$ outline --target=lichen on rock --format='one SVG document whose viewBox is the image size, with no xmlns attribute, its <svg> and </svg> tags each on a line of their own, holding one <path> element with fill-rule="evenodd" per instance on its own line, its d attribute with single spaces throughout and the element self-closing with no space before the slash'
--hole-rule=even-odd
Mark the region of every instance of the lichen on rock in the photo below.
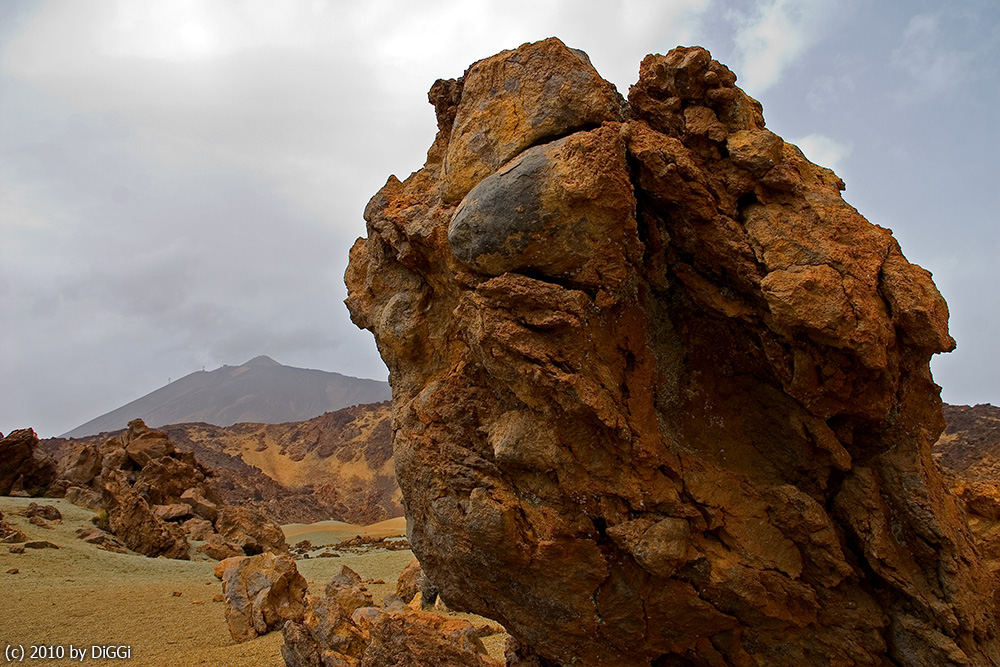
<svg viewBox="0 0 1000 667">
<path fill-rule="evenodd" d="M 945 304 L 926 271 L 906 261 L 890 231 L 870 223 L 840 197 L 844 182 L 765 128 L 761 105 L 735 86 L 736 76 L 699 47 L 644 58 L 626 107 L 580 53 L 551 38 L 474 63 L 462 79 L 437 82 L 431 91 L 440 129 L 425 166 L 402 182 L 392 176 L 365 209 L 368 236 L 355 244 L 345 278 L 352 319 L 374 334 L 392 382 L 395 461 L 415 554 L 450 606 L 495 618 L 514 636 L 520 658 L 544 665 L 988 665 L 1000 663 L 994 578 L 979 561 L 965 519 L 930 458 L 930 448 L 943 427 L 939 392 L 928 369 L 931 355 L 952 349 Z"/>
</svg>

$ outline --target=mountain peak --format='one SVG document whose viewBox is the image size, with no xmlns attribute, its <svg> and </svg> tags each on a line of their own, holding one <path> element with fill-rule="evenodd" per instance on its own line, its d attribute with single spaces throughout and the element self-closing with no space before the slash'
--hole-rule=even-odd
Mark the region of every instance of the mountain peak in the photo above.
<svg viewBox="0 0 1000 667">
<path fill-rule="evenodd" d="M 259 355 L 241 365 L 244 366 L 272 366 L 280 366 L 282 365 L 266 355 Z"/>
</svg>

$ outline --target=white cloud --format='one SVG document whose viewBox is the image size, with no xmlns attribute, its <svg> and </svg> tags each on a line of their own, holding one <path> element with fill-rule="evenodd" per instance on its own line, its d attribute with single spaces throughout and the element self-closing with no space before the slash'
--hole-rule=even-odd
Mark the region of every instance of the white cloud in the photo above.
<svg viewBox="0 0 1000 667">
<path fill-rule="evenodd" d="M 838 2 L 834 0 L 765 0 L 758 4 L 754 12 L 749 16 L 734 13 L 732 17 L 736 24 L 737 31 L 735 39 L 739 62 L 736 63 L 742 87 L 753 95 L 758 95 L 778 82 L 786 68 L 822 37 L 822 30 L 826 22 L 837 10 Z"/>
<path fill-rule="evenodd" d="M 908 75 L 903 88 L 897 91 L 894 96 L 897 101 L 904 104 L 924 100 L 967 82 L 971 75 L 970 66 L 976 58 L 973 52 L 955 48 L 945 44 L 946 39 L 941 24 L 943 16 L 939 13 L 914 15 L 908 23 L 897 46 L 892 53 L 892 64 Z"/>
<path fill-rule="evenodd" d="M 851 155 L 852 148 L 850 144 L 839 142 L 822 134 L 812 133 L 791 142 L 800 148 L 807 158 L 814 163 L 831 169 L 839 173 L 844 166 L 847 158 Z"/>
</svg>

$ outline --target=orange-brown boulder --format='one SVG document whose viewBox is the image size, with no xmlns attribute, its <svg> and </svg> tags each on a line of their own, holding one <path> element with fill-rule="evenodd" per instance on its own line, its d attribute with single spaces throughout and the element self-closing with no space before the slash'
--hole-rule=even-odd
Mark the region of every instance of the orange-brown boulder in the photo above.
<svg viewBox="0 0 1000 667">
<path fill-rule="evenodd" d="M 107 520 L 110 531 L 124 543 L 129 549 L 147 556 L 155 557 L 159 556 L 187 560 L 189 556 L 189 545 L 183 531 L 179 525 L 163 521 L 128 482 L 126 474 L 122 471 L 112 470 L 104 473 L 104 503 L 107 510 Z"/>
<path fill-rule="evenodd" d="M 945 304 L 926 270 L 907 262 L 890 231 L 870 223 L 840 197 L 844 182 L 765 128 L 761 106 L 736 86 L 734 74 L 699 47 L 646 57 L 623 115 L 585 61 L 554 39 L 476 62 L 460 81 L 438 82 L 432 90 L 440 130 L 424 167 L 402 182 L 392 176 L 366 207 L 367 237 L 355 243 L 345 278 L 352 319 L 374 333 L 393 385 L 394 456 L 414 553 L 449 605 L 500 620 L 522 648 L 519 655 L 542 665 L 971 665 L 1000 664 L 995 580 L 980 561 L 961 508 L 932 462 L 931 447 L 943 427 L 939 392 L 928 369 L 931 355 L 952 349 Z M 519 123 L 518 109 L 535 109 L 560 123 Z M 540 102 L 538 91 L 560 91 Z"/>
<path fill-rule="evenodd" d="M 238 547 L 247 555 L 254 555 L 266 552 L 287 552 L 288 547 L 281 529 L 266 520 L 264 516 L 252 508 L 233 506 L 226 506 L 220 511 L 215 526 L 219 534 L 228 542 Z"/>
<path fill-rule="evenodd" d="M 436 665 L 443 667 L 500 667 L 501 663 L 489 657 L 474 626 L 467 621 L 408 609 L 397 601 L 395 606 L 385 609 L 371 607 L 371 598 L 357 573 L 345 566 L 340 574 L 333 578 L 325 588 L 324 595 L 307 597 L 307 609 L 301 621 L 289 621 L 283 628 L 284 645 L 281 650 L 287 667 L 428 667 Z"/>
<path fill-rule="evenodd" d="M 370 623 L 371 640 L 364 652 L 360 667 L 502 667 L 503 663 L 489 656 L 474 627 L 468 621 L 451 618 L 432 613 L 406 610 L 402 611 L 384 611 L 374 616 Z"/>
<path fill-rule="evenodd" d="M 420 580 L 422 573 L 419 562 L 415 557 L 401 572 L 397 580 L 396 595 L 405 603 L 409 603 L 420 590 Z"/>
<path fill-rule="evenodd" d="M 243 642 L 281 627 L 288 621 L 300 621 L 305 611 L 306 580 L 298 572 L 293 559 L 283 554 L 266 553 L 237 560 L 221 561 L 217 568 L 222 570 L 223 593 L 226 606 L 226 620 L 232 636 L 236 642 Z"/>
<path fill-rule="evenodd" d="M 478 183 L 530 146 L 611 120 L 621 120 L 624 116 L 625 103 L 613 85 L 602 79 L 582 51 L 570 49 L 558 40 L 550 39 L 473 63 L 458 82 L 451 82 L 449 96 L 443 100 L 446 114 L 451 106 L 452 122 L 444 131 L 450 137 L 443 160 L 442 186 L 444 199 L 458 202 Z M 461 103 L 454 107 L 447 103 L 456 97 L 462 100 L 476 98 L 477 104 Z"/>
<path fill-rule="evenodd" d="M 42 496 L 56 478 L 56 465 L 49 455 L 39 446 L 39 439 L 32 429 L 13 430 L 5 437 L 0 438 L 0 495 L 9 495 L 16 494 L 30 496 Z"/>
</svg>

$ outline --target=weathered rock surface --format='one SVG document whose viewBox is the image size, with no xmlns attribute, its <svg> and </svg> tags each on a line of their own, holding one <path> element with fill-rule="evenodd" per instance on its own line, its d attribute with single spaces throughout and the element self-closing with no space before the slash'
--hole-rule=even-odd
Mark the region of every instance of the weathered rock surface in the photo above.
<svg viewBox="0 0 1000 667">
<path fill-rule="evenodd" d="M 134 457 L 154 459 L 153 453 L 179 460 L 192 453 L 203 468 L 213 471 L 204 481 L 213 503 L 249 507 L 278 523 L 306 523 L 334 519 L 365 525 L 402 515 L 401 494 L 394 480 L 389 403 L 355 405 L 305 421 L 276 424 L 240 423 L 226 428 L 203 423 L 174 424 L 151 432 L 167 436 L 166 442 L 159 435 L 132 446 Z M 58 476 L 68 482 L 66 492 L 91 507 L 93 498 L 78 490 L 92 487 L 102 468 L 101 447 L 110 439 L 124 437 L 125 430 L 75 439 L 54 438 L 41 441 L 44 448 L 58 460 Z M 211 507 L 194 498 L 180 498 L 192 506 L 196 514 L 214 522 L 217 518 Z M 125 467 L 137 465 L 131 455 L 124 453 L 131 463 L 117 462 Z"/>
<path fill-rule="evenodd" d="M 247 555 L 254 555 L 266 552 L 284 552 L 288 550 L 284 535 L 279 527 L 266 521 L 265 517 L 251 508 L 229 506 L 222 509 L 216 522 L 216 530 L 227 541 L 235 545 Z"/>
<path fill-rule="evenodd" d="M 945 473 L 952 491 L 963 501 L 973 535 L 981 558 L 992 572 L 1000 574 L 1000 408 L 988 404 L 972 406 L 943 406 L 947 426 L 934 448 L 934 457 Z"/>
<path fill-rule="evenodd" d="M 944 425 L 928 359 L 955 346 L 947 331 L 947 309 L 928 272 L 906 261 L 889 230 L 871 224 L 841 198 L 842 180 L 766 129 L 760 105 L 735 86 L 735 75 L 698 47 L 645 58 L 626 110 L 616 111 L 608 87 L 578 54 L 552 39 L 475 63 L 461 80 L 437 82 L 431 92 L 440 130 L 424 167 L 402 182 L 392 176 L 365 209 L 368 237 L 355 243 L 345 278 L 354 323 L 372 331 L 391 374 L 396 472 L 407 513 L 412 548 L 450 606 L 496 618 L 515 637 L 523 665 L 1000 665 L 995 581 L 978 556 L 961 508 L 932 462 L 931 447 Z M 548 88 L 573 94 L 538 98 Z"/>
<path fill-rule="evenodd" d="M 21 429 L 10 432 L 6 437 L 0 438 L 0 495 L 10 495 L 16 493 L 21 493 L 31 496 L 42 496 L 56 479 L 55 463 L 39 445 L 39 439 L 32 429 Z"/>
<path fill-rule="evenodd" d="M 290 556 L 266 553 L 255 556 L 242 558 L 236 561 L 219 561 L 226 564 L 222 568 L 223 594 L 225 598 L 227 623 L 234 640 L 240 643 L 283 626 L 286 621 L 300 621 L 305 613 L 306 580 L 298 573 L 294 560 Z"/>
<path fill-rule="evenodd" d="M 28 517 L 38 517 L 45 520 L 54 521 L 62 520 L 62 515 L 58 508 L 52 505 L 40 505 L 32 501 L 26 509 L 21 512 L 22 515 Z"/>
<path fill-rule="evenodd" d="M 49 441 L 56 454 L 58 480 L 67 485 L 64 494 L 71 502 L 107 512 L 106 527 L 132 550 L 145 555 L 187 559 L 189 548 L 188 539 L 206 541 L 197 551 L 216 559 L 288 550 L 279 527 L 255 507 L 231 507 L 221 503 L 213 485 L 214 474 L 197 460 L 192 451 L 178 449 L 166 432 L 149 429 L 141 420 L 132 420 L 127 429 L 97 445 L 92 442 L 61 439 Z"/>
<path fill-rule="evenodd" d="M 409 603 L 420 590 L 420 580 L 423 574 L 418 560 L 415 557 L 401 572 L 397 580 L 396 595 L 405 603 Z"/>
<path fill-rule="evenodd" d="M 501 663 L 489 657 L 474 626 L 466 621 L 408 609 L 399 603 L 387 609 L 372 608 L 372 600 L 357 573 L 346 567 L 325 586 L 324 595 L 307 596 L 307 609 L 300 622 L 289 621 L 283 628 L 282 654 L 288 667 L 500 667 Z"/>
<path fill-rule="evenodd" d="M 104 486 L 107 499 L 108 524 L 111 533 L 118 537 L 128 548 L 138 553 L 152 557 L 163 556 L 168 558 L 189 559 L 189 545 L 182 529 L 176 524 L 166 522 L 159 518 L 144 498 L 129 485 L 125 473 L 113 469 L 105 474 Z"/>
<path fill-rule="evenodd" d="M 21 543 L 25 542 L 27 539 L 23 532 L 19 529 L 5 521 L 1 512 L 0 514 L 0 543 L 8 544 Z"/>
</svg>

